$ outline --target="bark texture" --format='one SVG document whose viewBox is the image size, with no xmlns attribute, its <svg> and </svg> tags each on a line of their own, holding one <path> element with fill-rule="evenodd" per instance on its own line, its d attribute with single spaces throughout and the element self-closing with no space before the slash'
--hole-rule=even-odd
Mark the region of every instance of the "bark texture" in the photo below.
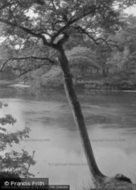
<svg viewBox="0 0 136 190">
<path fill-rule="evenodd" d="M 62 69 L 64 75 L 65 83 L 64 81 L 66 95 L 70 105 L 71 105 L 72 110 L 75 122 L 79 130 L 83 146 L 87 160 L 91 175 L 96 188 L 100 190 L 136 190 L 136 185 L 132 184 L 131 180 L 125 176 L 121 174 L 118 174 L 114 177 L 108 177 L 103 174 L 99 169 L 96 162 L 92 148 L 87 130 L 87 129 L 84 118 L 81 108 L 81 106 L 78 100 L 78 98 L 75 91 L 69 66 L 68 60 L 66 56 L 65 52 L 62 46 L 59 46 L 58 50 L 59 54 L 59 59 L 60 65 Z"/>
<path fill-rule="evenodd" d="M 98 183 L 102 183 L 102 182 L 105 177 L 101 172 L 98 167 L 95 160 L 94 155 L 91 144 L 89 138 L 87 130 L 85 123 L 83 114 L 81 108 L 81 107 L 74 89 L 74 87 L 70 70 L 68 61 L 63 48 L 61 46 L 59 49 L 59 60 L 61 67 L 63 71 L 65 82 L 65 90 L 67 98 L 69 101 L 70 105 L 71 105 L 74 118 L 75 121 L 77 126 L 79 129 L 82 142 L 83 146 L 86 156 L 89 168 L 92 175 L 93 180 L 95 184 Z"/>
</svg>

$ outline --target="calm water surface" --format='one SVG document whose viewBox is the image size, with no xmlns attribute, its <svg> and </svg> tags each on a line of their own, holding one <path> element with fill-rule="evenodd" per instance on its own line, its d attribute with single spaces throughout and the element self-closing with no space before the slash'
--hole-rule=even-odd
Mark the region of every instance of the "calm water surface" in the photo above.
<svg viewBox="0 0 136 190">
<path fill-rule="evenodd" d="M 50 184 L 69 184 L 72 190 L 79 190 L 84 188 L 89 188 L 91 184 L 90 176 L 80 139 L 79 133 L 74 123 L 70 108 L 63 92 L 47 91 L 41 92 L 37 89 L 36 94 L 33 92 L 29 93 L 29 88 L 23 88 L 23 86 L 16 85 L 14 86 L 4 86 L 0 87 L 0 101 L 8 103 L 8 107 L 3 107 L 0 111 L 0 117 L 6 114 L 11 114 L 18 120 L 14 126 L 7 126 L 8 130 L 11 131 L 21 130 L 25 127 L 30 127 L 31 131 L 30 134 L 30 138 L 23 141 L 18 145 L 15 148 L 19 150 L 22 149 L 28 150 L 30 155 L 34 149 L 36 151 L 35 156 L 36 164 L 30 168 L 30 171 L 35 174 L 36 177 L 48 177 Z M 102 172 L 109 176 L 115 175 L 117 173 L 122 173 L 132 178 L 133 182 L 136 182 L 136 104 L 136 93 L 126 92 L 121 93 L 117 92 L 109 93 L 92 93 L 80 92 L 79 95 L 89 134 L 97 162 Z"/>
</svg>

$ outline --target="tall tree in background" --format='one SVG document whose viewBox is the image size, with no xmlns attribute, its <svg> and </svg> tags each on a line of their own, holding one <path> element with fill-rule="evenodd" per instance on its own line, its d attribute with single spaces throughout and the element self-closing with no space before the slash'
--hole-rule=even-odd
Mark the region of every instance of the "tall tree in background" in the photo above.
<svg viewBox="0 0 136 190">
<path fill-rule="evenodd" d="M 67 96 L 67 98 L 71 105 L 75 121 L 79 129 L 84 149 L 88 163 L 88 165 L 94 181 L 98 184 L 104 183 L 105 176 L 101 172 L 98 167 L 95 160 L 92 148 L 90 142 L 81 107 L 76 94 L 74 88 L 68 61 L 65 50 L 65 46 L 72 34 L 79 33 L 86 35 L 97 44 L 99 36 L 106 30 L 110 32 L 118 29 L 119 21 L 119 12 L 113 8 L 115 4 L 119 7 L 128 6 L 135 2 L 131 0 L 127 0 L 122 1 L 118 0 L 0 0 L 0 22 L 4 24 L 3 27 L 3 36 L 6 36 L 16 42 L 16 44 L 20 43 L 22 48 L 26 41 L 35 41 L 40 44 L 44 47 L 51 49 L 56 52 L 56 57 L 59 62 L 63 72 L 64 76 L 65 91 Z M 35 59 L 40 59 L 44 58 L 40 56 Z M 50 55 L 51 54 L 45 55 L 51 58 Z M 32 58 L 33 54 L 29 56 Z"/>
</svg>

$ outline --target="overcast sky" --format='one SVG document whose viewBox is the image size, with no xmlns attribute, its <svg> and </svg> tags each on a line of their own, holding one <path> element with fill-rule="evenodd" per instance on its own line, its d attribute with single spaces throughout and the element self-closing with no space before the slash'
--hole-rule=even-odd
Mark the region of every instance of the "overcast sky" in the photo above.
<svg viewBox="0 0 136 190">
<path fill-rule="evenodd" d="M 135 16 L 136 16 L 136 6 L 134 6 L 125 10 L 125 13 L 132 14 Z"/>
</svg>

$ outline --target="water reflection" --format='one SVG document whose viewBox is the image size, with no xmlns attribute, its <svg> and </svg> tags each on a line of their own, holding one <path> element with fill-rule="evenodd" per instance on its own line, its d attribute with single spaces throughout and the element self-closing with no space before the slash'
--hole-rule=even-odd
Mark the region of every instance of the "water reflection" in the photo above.
<svg viewBox="0 0 136 190">
<path fill-rule="evenodd" d="M 28 89 L 22 90 L 22 92 L 10 87 L 11 88 L 6 88 L 4 92 L 0 91 L 0 97 L 3 98 L 5 93 L 6 98 L 1 100 L 8 103 L 8 107 L 4 107 L 0 112 L 1 115 L 8 114 L 12 114 L 17 119 L 17 123 L 10 130 L 19 130 L 27 126 L 29 126 L 31 130 L 29 139 L 22 142 L 16 148 L 18 149 L 23 148 L 31 152 L 36 149 L 35 159 L 37 162 L 35 166 L 30 169 L 37 177 L 49 177 L 52 184 L 70 184 L 72 189 L 83 189 L 83 187 L 89 187 L 91 184 L 90 176 L 80 139 L 78 130 L 74 123 L 71 111 L 63 94 L 55 94 L 51 92 L 47 95 L 46 92 L 38 97 L 32 96 L 28 93 Z M 136 183 L 136 167 L 135 163 L 136 157 L 136 100 L 134 94 L 120 93 L 122 94 L 112 93 L 107 95 L 96 94 L 98 95 L 85 94 L 81 93 L 79 97 L 82 103 L 83 112 L 85 116 L 89 134 L 92 140 L 92 144 L 97 161 L 100 168 L 105 174 L 111 176 L 117 173 L 123 173 L 129 177 Z"/>
</svg>

